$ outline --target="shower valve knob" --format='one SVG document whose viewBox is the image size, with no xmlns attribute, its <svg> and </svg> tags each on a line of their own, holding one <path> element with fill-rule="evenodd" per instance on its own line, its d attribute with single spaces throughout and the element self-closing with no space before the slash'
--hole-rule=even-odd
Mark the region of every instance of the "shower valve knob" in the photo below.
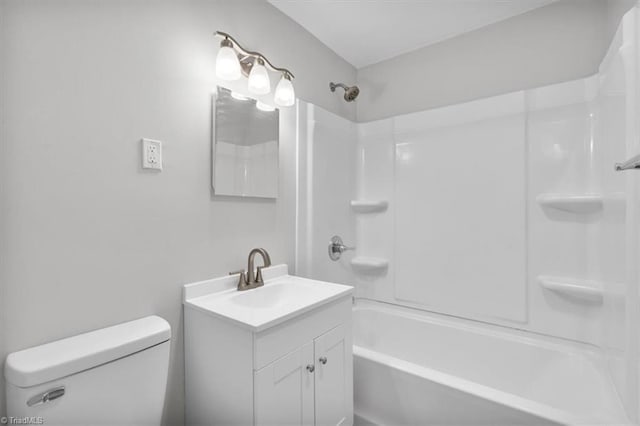
<svg viewBox="0 0 640 426">
<path fill-rule="evenodd" d="M 313 373 L 315 370 L 315 366 L 311 364 L 310 364 L 306 366 L 307 371 L 311 373 Z"/>
<path fill-rule="evenodd" d="M 348 247 L 343 244 L 343 241 L 340 236 L 333 236 L 330 241 L 328 248 L 328 254 L 331 260 L 336 261 L 340 259 L 342 254 L 343 253 L 348 250 L 355 250 L 355 247 Z"/>
<path fill-rule="evenodd" d="M 327 363 L 327 358 L 323 356 L 319 358 L 319 362 L 324 365 L 328 364 Z"/>
</svg>

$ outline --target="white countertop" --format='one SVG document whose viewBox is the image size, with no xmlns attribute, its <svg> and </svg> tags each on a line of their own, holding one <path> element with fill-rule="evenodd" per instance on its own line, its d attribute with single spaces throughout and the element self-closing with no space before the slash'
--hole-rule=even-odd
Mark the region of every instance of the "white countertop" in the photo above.
<svg viewBox="0 0 640 426">
<path fill-rule="evenodd" d="M 323 305 L 341 298 L 350 296 L 353 292 L 353 287 L 344 285 L 308 279 L 289 275 L 287 265 L 277 265 L 263 270 L 265 285 L 259 288 L 243 291 L 237 291 L 238 275 L 231 276 L 185 285 L 184 290 L 184 305 L 189 308 L 193 308 L 251 330 L 255 332 L 259 332 Z"/>
</svg>

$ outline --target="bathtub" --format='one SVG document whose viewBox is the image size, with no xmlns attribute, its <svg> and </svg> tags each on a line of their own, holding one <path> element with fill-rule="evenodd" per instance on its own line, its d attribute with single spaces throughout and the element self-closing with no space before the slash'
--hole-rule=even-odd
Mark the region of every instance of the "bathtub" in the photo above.
<svg viewBox="0 0 640 426">
<path fill-rule="evenodd" d="M 377 302 L 359 299 L 354 306 L 354 375 L 356 424 L 401 425 L 602 425 L 629 424 L 597 349 L 525 333 Z"/>
</svg>

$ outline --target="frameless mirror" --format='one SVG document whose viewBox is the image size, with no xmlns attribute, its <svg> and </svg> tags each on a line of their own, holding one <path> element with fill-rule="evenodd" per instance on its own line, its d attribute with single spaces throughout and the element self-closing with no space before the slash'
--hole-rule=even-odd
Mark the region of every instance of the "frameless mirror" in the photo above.
<svg viewBox="0 0 640 426">
<path fill-rule="evenodd" d="M 248 197 L 276 198 L 278 187 L 278 152 L 279 114 L 278 110 L 266 111 L 259 109 L 255 100 L 235 95 L 229 90 L 219 87 L 214 98 L 213 118 L 214 122 L 213 137 L 213 162 L 212 185 L 216 195 Z"/>
</svg>

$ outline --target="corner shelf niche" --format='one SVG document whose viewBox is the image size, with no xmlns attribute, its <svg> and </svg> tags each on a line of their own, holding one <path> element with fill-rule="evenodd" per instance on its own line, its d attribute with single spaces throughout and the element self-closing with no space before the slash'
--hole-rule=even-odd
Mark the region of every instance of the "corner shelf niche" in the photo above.
<svg viewBox="0 0 640 426">
<path fill-rule="evenodd" d="M 603 197 L 599 194 L 570 194 L 546 193 L 538 195 L 536 200 L 540 206 L 564 211 L 573 213 L 584 214 L 594 213 L 603 210 Z"/>
<path fill-rule="evenodd" d="M 377 272 L 382 271 L 387 269 L 389 263 L 387 259 L 371 257 L 358 256 L 353 258 L 350 263 L 354 268 L 364 272 Z"/>
<path fill-rule="evenodd" d="M 352 200 L 350 204 L 353 210 L 358 213 L 367 213 L 382 212 L 388 209 L 388 202 L 384 200 Z"/>
<path fill-rule="evenodd" d="M 603 300 L 603 291 L 598 282 L 573 278 L 550 276 L 546 276 L 540 275 L 538 279 L 539 284 L 545 289 L 568 297 L 577 301 L 585 302 L 593 304 L 602 304 Z"/>
</svg>

